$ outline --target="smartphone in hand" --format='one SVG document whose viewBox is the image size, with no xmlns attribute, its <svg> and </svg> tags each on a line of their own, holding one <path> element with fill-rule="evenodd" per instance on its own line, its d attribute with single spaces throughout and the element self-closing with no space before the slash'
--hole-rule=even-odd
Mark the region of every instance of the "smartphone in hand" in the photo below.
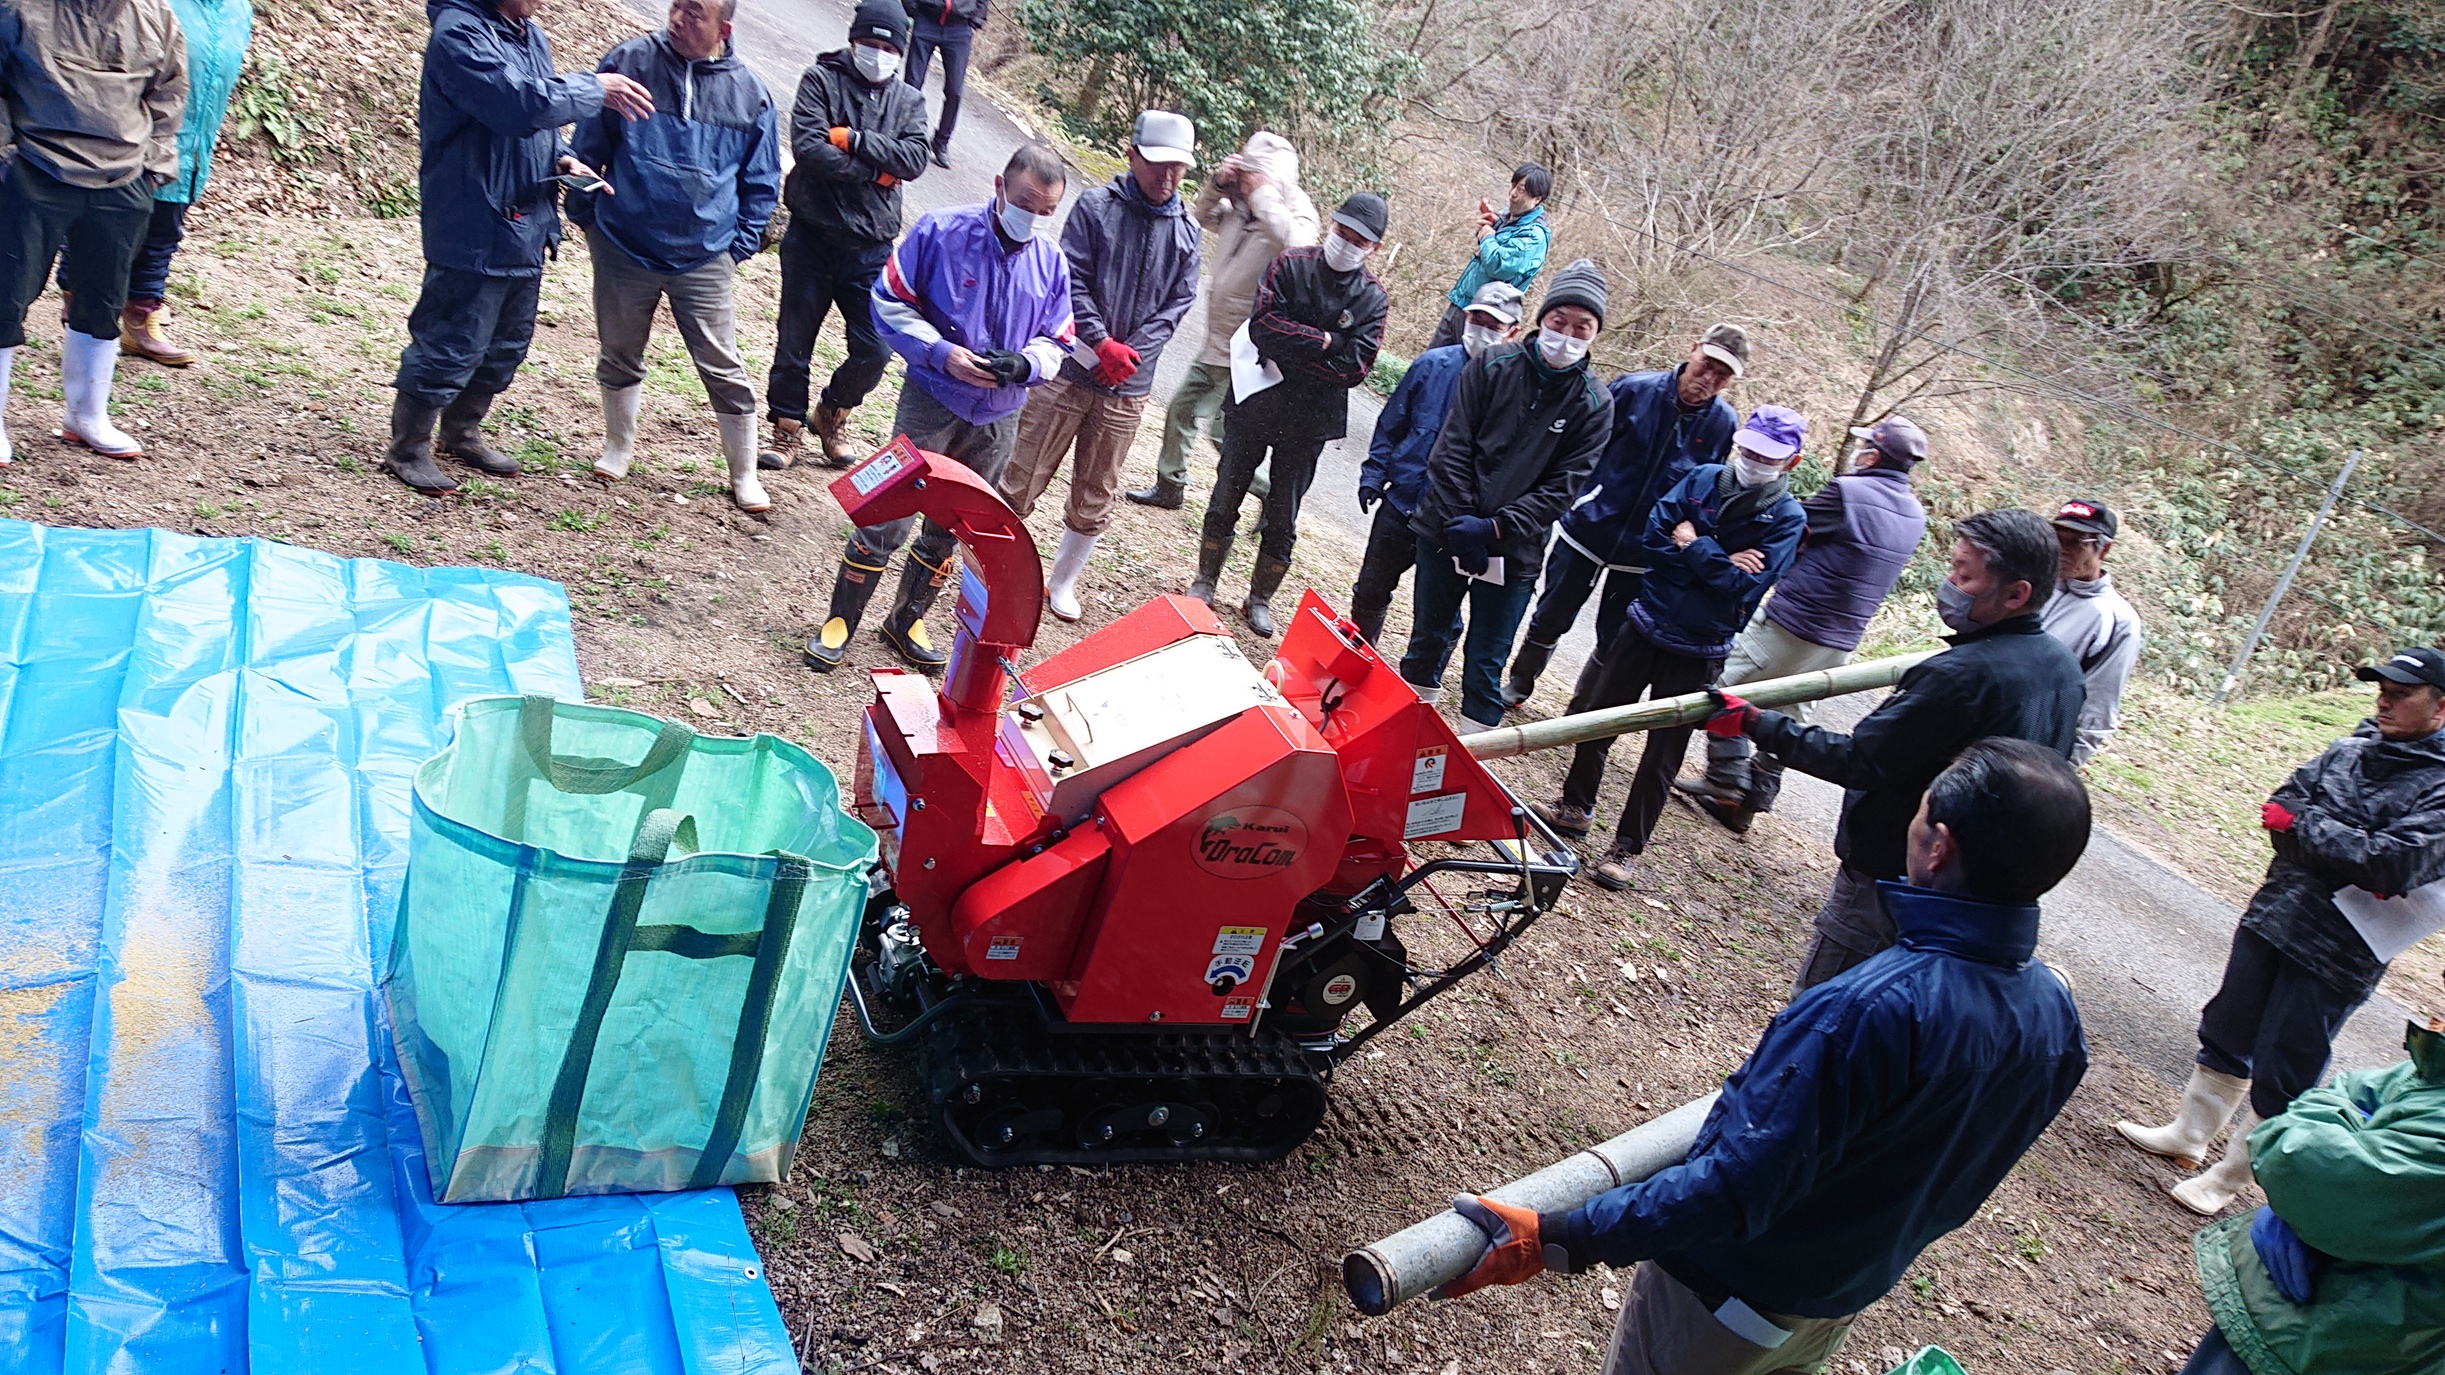
<svg viewBox="0 0 2445 1375">
<path fill-rule="evenodd" d="M 608 183 L 597 175 L 566 173 L 554 175 L 552 180 L 572 189 L 589 194 L 608 190 Z"/>
</svg>

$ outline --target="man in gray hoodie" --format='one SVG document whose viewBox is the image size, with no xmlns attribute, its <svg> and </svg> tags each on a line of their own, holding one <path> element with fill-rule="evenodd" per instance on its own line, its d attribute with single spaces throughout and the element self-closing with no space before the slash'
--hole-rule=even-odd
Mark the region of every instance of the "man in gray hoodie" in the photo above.
<svg viewBox="0 0 2445 1375">
<path fill-rule="evenodd" d="M 2062 504 L 2052 523 L 2061 552 L 2056 591 L 2040 616 L 2043 628 L 2069 650 L 2082 669 L 2087 692 L 2071 763 L 2084 766 L 2117 728 L 2119 699 L 2138 660 L 2145 635 L 2136 611 L 2115 589 L 2103 563 L 2118 534 L 2118 516 L 2102 502 L 2077 497 Z"/>
</svg>

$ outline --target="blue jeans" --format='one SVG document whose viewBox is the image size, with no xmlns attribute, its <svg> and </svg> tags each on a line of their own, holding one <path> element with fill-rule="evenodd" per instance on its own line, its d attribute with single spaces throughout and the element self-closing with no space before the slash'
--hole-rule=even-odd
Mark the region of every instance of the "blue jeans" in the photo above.
<svg viewBox="0 0 2445 1375">
<path fill-rule="evenodd" d="M 2179 1375 L 2253 1375 L 2234 1351 L 2218 1327 L 2210 1326 Z"/>
<path fill-rule="evenodd" d="M 1499 682 L 1516 632 L 1527 610 L 1535 581 L 1513 568 L 1501 585 L 1466 577 L 1455 569 L 1451 552 L 1422 537 L 1417 543 L 1411 637 L 1399 669 L 1404 680 L 1427 691 L 1439 688 L 1451 655 L 1464 599 L 1467 604 L 1466 636 L 1462 648 L 1461 714 L 1467 721 L 1489 726 L 1500 723 L 1505 710 Z"/>
</svg>

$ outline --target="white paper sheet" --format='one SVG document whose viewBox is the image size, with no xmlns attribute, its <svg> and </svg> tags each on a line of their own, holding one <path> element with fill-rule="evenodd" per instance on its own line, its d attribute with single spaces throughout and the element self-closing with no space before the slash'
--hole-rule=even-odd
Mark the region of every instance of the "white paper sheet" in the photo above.
<svg viewBox="0 0 2445 1375">
<path fill-rule="evenodd" d="M 1243 322 L 1231 337 L 1230 360 L 1233 397 L 1241 403 L 1280 382 L 1283 375 L 1278 366 L 1260 357 L 1253 343 L 1248 324 Z"/>
<path fill-rule="evenodd" d="M 2334 894 L 2337 906 L 2381 962 L 2389 962 L 2411 946 L 2445 928 L 2445 880 L 2423 886 L 2402 897 L 2380 898 L 2358 887 L 2345 887 Z"/>
</svg>

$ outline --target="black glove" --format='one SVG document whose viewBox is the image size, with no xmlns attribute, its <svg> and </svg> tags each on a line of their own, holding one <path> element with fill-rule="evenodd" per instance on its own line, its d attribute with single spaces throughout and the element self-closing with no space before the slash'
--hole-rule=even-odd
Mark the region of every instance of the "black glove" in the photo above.
<svg viewBox="0 0 2445 1375">
<path fill-rule="evenodd" d="M 992 349 L 977 355 L 981 365 L 995 376 L 998 384 L 1003 386 L 1023 384 L 1033 372 L 1032 364 L 1023 353 L 1004 349 Z"/>
<path fill-rule="evenodd" d="M 1363 515 L 1371 513 L 1373 507 L 1384 498 L 1382 491 L 1374 486 L 1362 485 L 1357 491 L 1357 500 Z"/>
<path fill-rule="evenodd" d="M 1472 515 L 1460 515 L 1449 518 L 1444 528 L 1444 542 L 1463 571 L 1473 575 L 1485 573 L 1490 561 L 1489 547 L 1496 533 L 1494 520 Z"/>
</svg>

